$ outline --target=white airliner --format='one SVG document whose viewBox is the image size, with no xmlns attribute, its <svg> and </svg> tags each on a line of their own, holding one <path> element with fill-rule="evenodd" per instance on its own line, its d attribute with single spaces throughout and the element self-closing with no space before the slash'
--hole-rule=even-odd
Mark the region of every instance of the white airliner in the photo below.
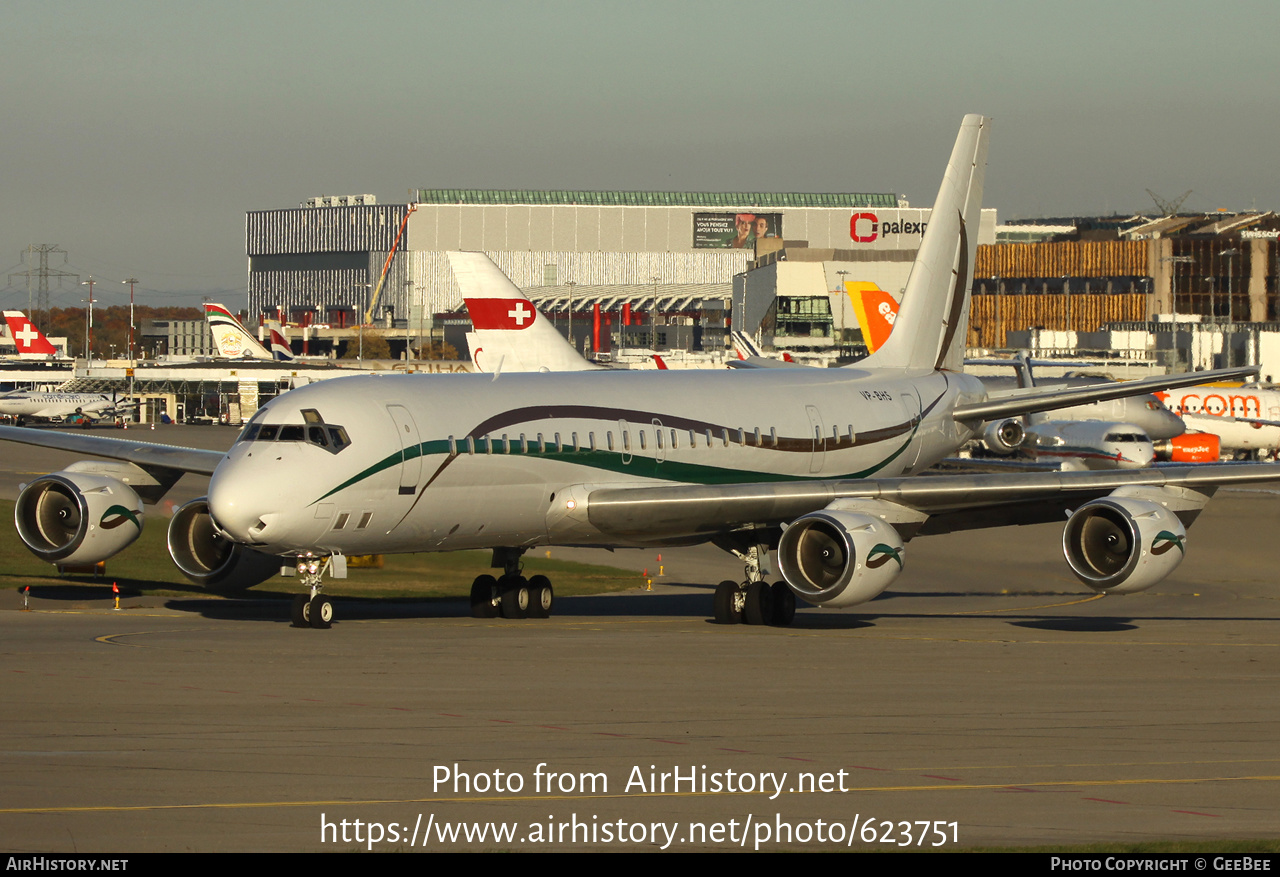
<svg viewBox="0 0 1280 877">
<path fill-rule="evenodd" d="M 12 416 L 19 426 L 28 418 L 60 419 L 79 414 L 87 415 L 95 419 L 114 415 L 119 411 L 133 406 L 122 401 L 100 394 L 21 391 L 14 391 L 0 396 L 0 415 Z"/>
<path fill-rule="evenodd" d="M 551 582 L 520 576 L 522 552 L 539 545 L 677 545 L 711 542 L 743 558 L 745 582 L 723 581 L 715 593 L 717 620 L 789 624 L 797 596 L 818 606 L 845 607 L 872 600 L 901 572 L 909 538 L 952 530 L 1067 519 L 1063 544 L 1069 566 L 1088 587 L 1106 593 L 1130 593 L 1150 587 L 1173 571 L 1185 552 L 1185 529 L 1220 485 L 1280 479 L 1278 464 L 1216 465 L 1126 471 L 909 477 L 957 450 L 993 420 L 1206 380 L 1204 374 L 1055 390 L 1019 389 L 995 398 L 961 368 L 989 122 L 969 115 L 962 124 L 891 338 L 868 360 L 840 369 L 792 368 L 667 372 L 598 370 L 563 373 L 355 376 L 315 383 L 283 394 L 262 407 L 227 454 L 81 436 L 41 435 L 0 427 L 0 436 L 120 460 L 81 463 L 31 482 L 19 496 L 14 514 L 21 539 L 38 556 L 59 563 L 87 563 L 109 557 L 134 540 L 143 523 L 143 502 L 154 502 L 184 471 L 211 475 L 208 496 L 179 508 L 169 525 L 169 552 L 192 580 L 215 586 L 259 580 L 289 558 L 308 592 L 295 598 L 294 623 L 328 627 L 334 605 L 320 590 L 324 571 L 344 575 L 346 555 L 489 548 L 502 577 L 479 575 L 471 588 L 475 615 L 544 616 L 552 610 Z M 769 551 L 776 545 L 783 582 L 768 584 Z"/>
<path fill-rule="evenodd" d="M 268 325 L 271 342 L 271 350 L 263 346 L 226 307 L 220 304 L 206 303 L 203 307 L 220 356 L 236 359 L 249 359 L 286 361 L 295 358 L 279 329 L 279 324 L 273 322 Z"/>
<path fill-rule="evenodd" d="M 1181 415 L 1189 428 L 1196 431 L 1218 435 L 1222 450 L 1251 452 L 1280 450 L 1280 391 L 1254 386 L 1200 386 L 1157 393 L 1171 410 Z"/>
</svg>

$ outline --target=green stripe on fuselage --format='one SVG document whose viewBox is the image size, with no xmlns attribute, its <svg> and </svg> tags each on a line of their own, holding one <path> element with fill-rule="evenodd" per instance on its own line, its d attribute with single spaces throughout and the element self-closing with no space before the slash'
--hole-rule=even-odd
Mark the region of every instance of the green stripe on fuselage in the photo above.
<svg viewBox="0 0 1280 877">
<path fill-rule="evenodd" d="M 557 451 L 549 443 L 546 451 L 536 450 L 537 442 L 528 441 L 528 450 L 521 450 L 518 442 L 512 440 L 510 454 L 502 449 L 499 440 L 493 440 L 494 449 L 491 454 L 481 450 L 483 440 L 476 442 L 477 452 L 473 455 L 465 452 L 465 442 L 454 442 L 462 457 L 523 457 L 550 460 L 641 478 L 691 484 L 715 485 L 766 482 L 862 479 L 880 471 L 907 450 L 916 433 L 914 428 L 904 443 L 881 461 L 861 471 L 843 474 L 791 475 L 743 469 L 734 469 L 675 460 L 659 461 L 651 456 L 642 456 L 636 453 L 623 454 L 616 451 L 564 449 Z M 402 453 L 397 451 L 351 477 L 314 501 L 312 505 L 401 462 Z M 434 440 L 407 448 L 402 456 L 406 460 L 420 457 L 449 456 L 449 441 Z M 767 448 L 757 449 L 768 452 Z"/>
</svg>

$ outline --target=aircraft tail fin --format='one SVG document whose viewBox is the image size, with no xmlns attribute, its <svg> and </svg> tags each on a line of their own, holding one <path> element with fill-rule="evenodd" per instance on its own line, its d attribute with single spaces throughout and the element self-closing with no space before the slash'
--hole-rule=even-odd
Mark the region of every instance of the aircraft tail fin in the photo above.
<svg viewBox="0 0 1280 877">
<path fill-rule="evenodd" d="M 38 328 L 19 310 L 5 310 L 3 314 L 20 359 L 48 359 L 57 356 L 57 350 Z"/>
<path fill-rule="evenodd" d="M 278 321 L 268 320 L 265 324 L 269 337 L 271 357 L 277 361 L 291 361 L 295 358 L 290 345 L 283 333 L 281 325 Z"/>
<path fill-rule="evenodd" d="M 273 359 L 272 354 L 251 335 L 240 322 L 227 308 L 220 304 L 206 303 L 204 307 L 207 320 L 220 356 L 238 359 L 254 359 L 269 360 Z"/>
<path fill-rule="evenodd" d="M 891 335 L 898 310 L 898 304 L 890 294 L 880 289 L 876 283 L 865 281 L 846 281 L 844 284 L 846 292 L 850 297 L 864 342 L 869 354 L 879 349 Z"/>
<path fill-rule="evenodd" d="M 503 372 L 554 371 L 577 371 L 598 368 L 580 355 L 573 347 L 533 305 L 524 294 L 485 254 L 476 252 L 449 252 L 448 256 L 475 330 L 468 334 L 471 358 L 480 371 L 492 372 L 501 361 Z"/>
<path fill-rule="evenodd" d="M 754 357 L 764 357 L 763 352 L 750 336 L 739 330 L 732 330 L 731 337 L 734 352 L 737 359 L 745 361 Z"/>
<path fill-rule="evenodd" d="M 890 336 L 875 353 L 855 365 L 863 367 L 959 371 L 963 365 L 974 257 L 980 217 L 990 119 L 970 114 L 964 118 L 910 276 Z"/>
</svg>

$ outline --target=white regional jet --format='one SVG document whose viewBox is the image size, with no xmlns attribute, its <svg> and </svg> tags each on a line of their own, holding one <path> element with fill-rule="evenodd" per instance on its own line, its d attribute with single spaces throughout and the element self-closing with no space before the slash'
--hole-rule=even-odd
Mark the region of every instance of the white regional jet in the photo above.
<svg viewBox="0 0 1280 877">
<path fill-rule="evenodd" d="M 44 444 L 122 461 L 81 463 L 29 483 L 14 511 L 20 537 L 36 555 L 58 563 L 87 563 L 107 558 L 134 540 L 143 523 L 143 501 L 153 502 L 184 472 L 210 474 L 208 497 L 183 505 L 170 522 L 168 542 L 174 561 L 193 580 L 213 585 L 252 581 L 290 558 L 308 590 L 295 600 L 295 623 L 327 628 L 334 605 L 320 590 L 323 571 L 343 575 L 346 555 L 491 548 L 502 577 L 480 575 L 471 589 L 475 615 L 547 615 L 553 604 L 547 579 L 521 577 L 520 556 L 539 545 L 675 545 L 711 542 L 744 558 L 746 582 L 721 582 L 714 600 L 717 620 L 786 624 L 799 597 L 818 606 L 845 607 L 871 600 L 900 573 L 909 538 L 959 529 L 1063 520 L 1066 561 L 1087 587 L 1110 594 L 1143 591 L 1172 572 L 1185 552 L 1185 530 L 1221 484 L 1280 479 L 1280 465 L 1191 466 L 1125 471 L 908 477 L 956 451 L 989 421 L 1207 379 L 1202 374 L 1058 390 L 1028 389 L 991 400 L 979 381 L 961 371 L 974 240 L 979 214 L 989 122 L 969 115 L 962 124 L 892 337 L 869 359 L 842 369 L 793 368 L 668 372 L 599 370 L 569 373 L 355 376 L 315 383 L 283 394 L 262 407 L 227 454 L 81 436 L 41 435 L 0 427 L 0 438 Z M 769 550 L 776 545 L 784 583 L 766 583 Z"/>
<path fill-rule="evenodd" d="M 0 396 L 0 415 L 12 416 L 20 427 L 27 418 L 60 419 L 74 415 L 83 414 L 95 419 L 107 416 L 113 416 L 123 409 L 133 407 L 130 403 L 100 394 L 23 391 L 13 391 Z"/>
</svg>

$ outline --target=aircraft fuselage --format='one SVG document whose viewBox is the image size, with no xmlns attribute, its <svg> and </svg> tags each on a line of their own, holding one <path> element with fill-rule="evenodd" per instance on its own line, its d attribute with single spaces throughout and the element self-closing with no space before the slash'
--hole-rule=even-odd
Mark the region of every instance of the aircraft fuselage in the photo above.
<svg viewBox="0 0 1280 877">
<path fill-rule="evenodd" d="M 725 484 L 898 476 L 923 469 L 952 453 L 973 434 L 950 417 L 955 404 L 984 399 L 981 383 L 964 374 L 940 373 L 912 376 L 845 368 L 694 372 L 601 371 L 566 374 L 361 376 L 331 380 L 291 391 L 264 406 L 210 478 L 209 505 L 214 520 L 230 537 L 266 552 L 385 553 L 546 544 L 569 538 L 574 545 L 616 543 L 575 519 L 575 504 L 586 488 L 642 483 Z"/>
</svg>

